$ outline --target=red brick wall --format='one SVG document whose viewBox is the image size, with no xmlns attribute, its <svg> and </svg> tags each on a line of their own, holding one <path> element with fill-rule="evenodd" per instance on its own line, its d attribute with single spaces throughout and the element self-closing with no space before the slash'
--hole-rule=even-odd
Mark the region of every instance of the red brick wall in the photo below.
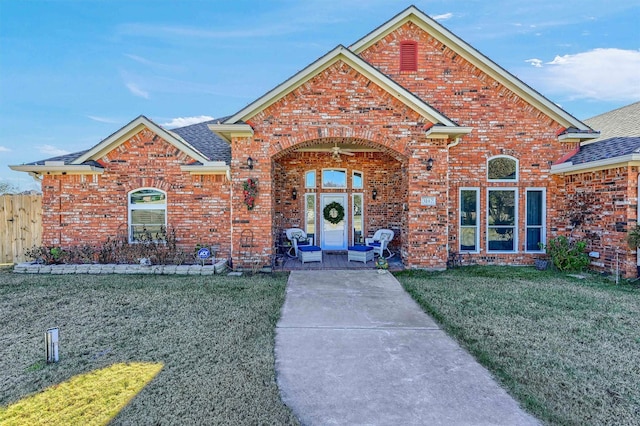
<svg viewBox="0 0 640 426">
<path fill-rule="evenodd" d="M 587 251 L 598 252 L 601 257 L 592 259 L 593 268 L 608 274 L 616 274 L 617 268 L 624 277 L 636 277 L 636 255 L 635 250 L 631 250 L 626 243 L 626 232 L 637 224 L 638 193 L 637 195 L 638 167 L 619 167 L 610 169 L 569 175 L 565 177 L 568 200 L 573 199 L 578 194 L 588 194 L 585 199 L 594 201 L 588 210 L 590 214 L 586 217 L 585 223 L 578 226 L 570 233 L 574 239 L 588 241 Z"/>
<path fill-rule="evenodd" d="M 97 245 L 120 232 L 126 232 L 128 220 L 128 192 L 141 187 L 155 187 L 167 192 L 167 225 L 175 229 L 180 248 L 191 251 L 199 243 L 220 245 L 223 250 L 219 257 L 229 257 L 230 240 L 229 233 L 229 183 L 223 175 L 191 175 L 180 170 L 180 165 L 191 163 L 191 159 L 171 145 L 147 130 L 143 130 L 100 159 L 100 163 L 104 165 L 105 171 L 102 175 L 45 175 L 43 182 L 43 244 L 67 247 L 84 244 Z"/>
</svg>

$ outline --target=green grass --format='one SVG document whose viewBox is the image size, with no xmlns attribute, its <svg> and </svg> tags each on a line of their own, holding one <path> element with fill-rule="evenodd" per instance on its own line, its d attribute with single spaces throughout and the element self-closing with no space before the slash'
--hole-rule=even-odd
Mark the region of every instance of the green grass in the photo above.
<svg viewBox="0 0 640 426">
<path fill-rule="evenodd" d="M 640 289 L 630 285 L 616 286 L 602 278 L 589 276 L 583 281 L 554 273 L 537 271 L 532 268 L 498 267 L 466 267 L 439 273 L 414 272 L 408 271 L 396 275 L 411 296 L 501 381 L 526 409 L 546 423 L 562 425 L 607 424 L 640 424 Z"/>
<path fill-rule="evenodd" d="M 295 418 L 281 401 L 275 380 L 273 350 L 275 327 L 284 298 L 286 276 L 222 277 L 89 275 L 47 276 L 0 273 L 0 406 L 6 407 L 36 393 L 80 375 L 121 363 L 161 363 L 164 367 L 113 420 L 113 424 L 297 424 Z M 55 326 L 60 327 L 60 363 L 44 365 L 44 331 Z"/>
</svg>

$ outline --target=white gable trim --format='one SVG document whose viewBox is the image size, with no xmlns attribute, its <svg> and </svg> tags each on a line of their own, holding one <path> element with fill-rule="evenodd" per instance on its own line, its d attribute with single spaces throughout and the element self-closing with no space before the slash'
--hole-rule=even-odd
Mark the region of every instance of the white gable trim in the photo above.
<svg viewBox="0 0 640 426">
<path fill-rule="evenodd" d="M 342 61 L 359 72 L 400 101 L 429 120 L 433 124 L 439 123 L 446 126 L 457 127 L 455 123 L 376 69 L 344 46 L 339 46 L 334 49 L 313 63 L 226 120 L 224 124 L 233 124 L 241 121 L 245 121 L 276 102 L 302 85 L 338 61 Z"/>
<path fill-rule="evenodd" d="M 615 168 L 615 167 L 640 166 L 640 154 L 634 153 L 622 156 L 594 161 L 577 164 L 575 166 L 571 161 L 551 166 L 551 174 L 563 174 L 567 175 L 594 171 Z"/>
<path fill-rule="evenodd" d="M 92 159 L 97 160 L 120 145 L 145 128 L 148 129 L 195 160 L 205 164 L 210 160 L 187 142 L 176 134 L 172 132 L 168 131 L 157 125 L 147 118 L 141 115 L 102 141 L 69 164 L 77 165 Z"/>
<path fill-rule="evenodd" d="M 417 25 L 437 40 L 453 50 L 459 55 L 518 95 L 530 104 L 566 128 L 574 128 L 587 131 L 592 129 L 568 113 L 481 53 L 414 6 L 411 6 L 349 47 L 357 56 L 378 41 L 399 27 L 410 21 Z"/>
</svg>

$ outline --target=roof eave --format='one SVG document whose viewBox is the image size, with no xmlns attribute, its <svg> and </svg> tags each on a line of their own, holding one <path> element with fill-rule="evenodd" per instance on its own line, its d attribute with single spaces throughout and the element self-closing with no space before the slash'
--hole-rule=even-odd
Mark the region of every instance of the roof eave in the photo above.
<svg viewBox="0 0 640 426">
<path fill-rule="evenodd" d="M 439 125 L 437 126 L 433 126 L 428 129 L 425 134 L 428 137 L 436 139 L 443 138 L 441 139 L 450 138 L 457 138 L 470 133 L 473 129 L 472 127 L 454 126 L 445 126 Z"/>
<path fill-rule="evenodd" d="M 577 164 L 574 165 L 572 162 L 566 162 L 554 165 L 552 165 L 550 170 L 551 174 L 563 174 L 567 175 L 594 171 L 624 166 L 640 166 L 640 153 L 633 153 L 627 155 L 600 160 Z"/>
<path fill-rule="evenodd" d="M 209 124 L 208 127 L 211 131 L 217 134 L 228 142 L 232 142 L 231 141 L 233 137 L 252 137 L 254 134 L 253 128 L 249 124 L 223 123 L 217 123 L 215 124 Z"/>
<path fill-rule="evenodd" d="M 591 140 L 596 139 L 600 137 L 600 133 L 598 132 L 585 133 L 579 132 L 570 132 L 568 133 L 564 133 L 558 136 L 558 141 L 563 142 L 582 142 Z"/>
<path fill-rule="evenodd" d="M 81 175 L 100 174 L 104 173 L 104 168 L 91 165 L 70 165 L 12 165 L 8 166 L 13 170 L 16 171 L 33 173 L 39 175 L 49 174 L 50 175 Z"/>
<path fill-rule="evenodd" d="M 180 166 L 181 171 L 190 173 L 192 175 L 225 175 L 229 181 L 230 179 L 230 167 L 223 162 L 210 162 L 200 165 L 184 165 Z"/>
</svg>

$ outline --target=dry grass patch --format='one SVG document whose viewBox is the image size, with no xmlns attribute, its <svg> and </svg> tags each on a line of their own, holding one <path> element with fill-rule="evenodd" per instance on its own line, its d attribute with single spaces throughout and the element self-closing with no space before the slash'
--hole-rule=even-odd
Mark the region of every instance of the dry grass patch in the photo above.
<svg viewBox="0 0 640 426">
<path fill-rule="evenodd" d="M 640 291 L 630 286 L 615 286 L 599 278 L 590 277 L 583 281 L 528 268 L 490 267 L 468 267 L 441 273 L 402 273 L 397 276 L 409 293 L 454 336 L 518 398 L 525 408 L 549 424 L 575 425 L 590 424 L 640 424 Z"/>
<path fill-rule="evenodd" d="M 0 273 L 0 406 L 7 406 L 37 392 L 80 375 L 116 364 L 133 362 L 162 363 L 164 368 L 112 421 L 117 424 L 295 424 L 296 420 L 280 400 L 275 380 L 273 350 L 274 330 L 284 298 L 286 275 L 243 277 L 80 275 L 58 276 L 41 276 Z M 51 366 L 44 363 L 44 331 L 53 326 L 60 326 L 60 362 Z"/>
</svg>

